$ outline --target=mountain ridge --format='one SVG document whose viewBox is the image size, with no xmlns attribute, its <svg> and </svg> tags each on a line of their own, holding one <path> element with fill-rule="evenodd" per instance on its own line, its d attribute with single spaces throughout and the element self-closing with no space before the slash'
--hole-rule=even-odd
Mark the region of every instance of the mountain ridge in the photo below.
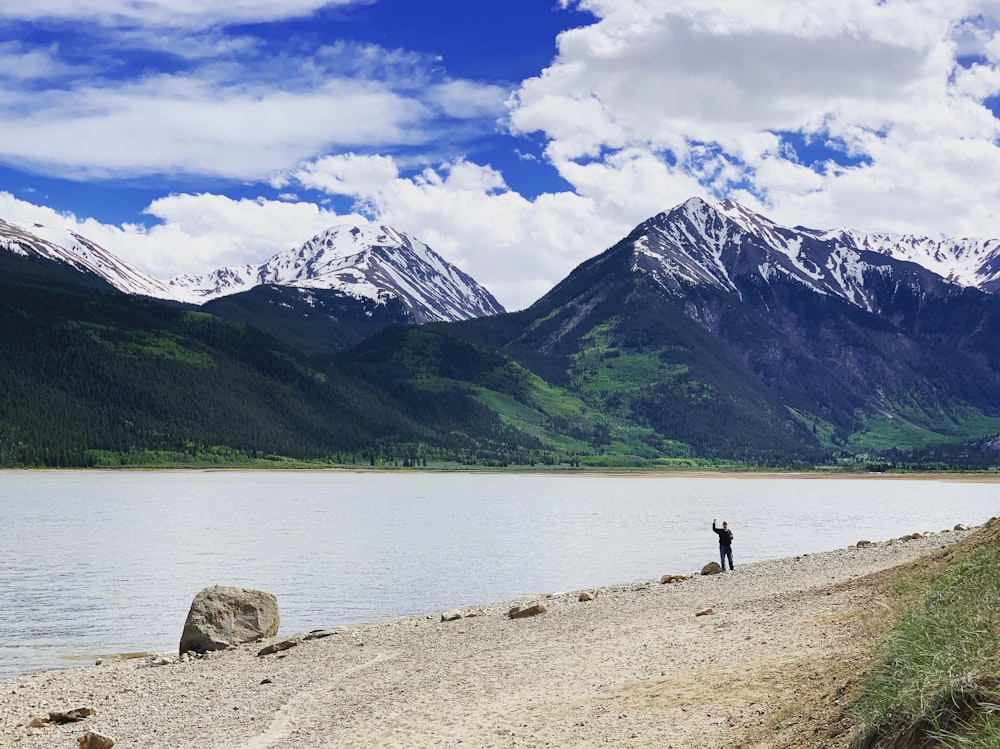
<svg viewBox="0 0 1000 749">
<path fill-rule="evenodd" d="M 261 263 L 227 266 L 205 274 L 185 274 L 163 281 L 142 272 L 76 232 L 36 224 L 26 228 L 0 219 L 0 247 L 18 253 L 30 252 L 101 278 L 122 292 L 198 305 L 265 285 L 333 291 L 382 304 L 390 297 L 398 298 L 415 323 L 458 320 L 503 313 L 505 309 L 485 288 L 422 242 L 400 230 L 384 225 L 337 225 L 288 250 L 280 251 Z M 673 233 L 657 235 L 653 230 L 641 249 L 655 262 L 636 260 L 668 285 L 679 280 L 711 282 L 734 291 L 722 253 L 753 252 L 753 244 L 775 250 L 768 272 L 792 276 L 863 306 L 870 304 L 863 287 L 864 269 L 879 266 L 865 252 L 918 265 L 954 284 L 1000 293 L 1000 239 L 962 238 L 943 239 L 841 228 L 832 230 L 784 226 L 730 199 L 712 204 L 696 196 L 639 224 L 632 232 L 669 226 Z M 692 248 L 698 249 L 700 256 L 688 255 Z"/>
<path fill-rule="evenodd" d="M 35 224 L 29 229 L 0 218 L 0 248 L 16 255 L 48 261 L 76 271 L 93 279 L 100 279 L 109 286 L 125 293 L 165 299 L 171 298 L 171 292 L 168 285 L 133 267 L 99 245 L 72 231 Z"/>
<path fill-rule="evenodd" d="M 110 252 L 75 232 L 38 225 L 27 228 L 0 219 L 0 249 L 62 265 L 101 280 L 123 293 L 200 306 L 218 298 L 238 294 L 260 286 L 281 286 L 306 290 L 332 291 L 343 296 L 382 305 L 398 299 L 411 322 L 456 320 L 505 312 L 493 295 L 472 278 L 418 240 L 391 227 L 346 225 L 332 227 L 291 250 L 276 253 L 263 263 L 225 267 L 204 275 L 184 275 L 162 282 L 128 264 Z"/>
<path fill-rule="evenodd" d="M 844 230 L 831 232 L 783 226 L 730 200 L 713 205 L 695 197 L 638 225 L 629 236 L 635 237 L 636 267 L 653 275 L 664 287 L 677 289 L 678 284 L 709 284 L 734 293 L 741 293 L 731 275 L 756 272 L 765 282 L 780 275 L 792 279 L 818 293 L 831 294 L 872 312 L 877 301 L 868 288 L 866 277 L 886 272 L 887 260 L 909 263 L 953 285 L 991 291 L 999 283 L 991 270 L 995 264 L 1000 278 L 1000 240 L 969 240 L 967 256 L 974 257 L 979 273 L 940 275 L 932 251 L 939 246 L 929 239 L 915 245 L 925 253 L 890 247 L 885 241 L 877 242 L 872 237 L 886 238 L 892 235 L 870 235 Z M 915 270 L 911 273 L 933 283 L 925 273 Z"/>
<path fill-rule="evenodd" d="M 902 261 L 914 262 L 952 282 L 965 286 L 972 286 L 994 293 L 1000 291 L 1000 239 L 966 238 L 947 238 L 938 240 L 911 234 L 892 234 L 876 232 L 867 232 L 845 228 L 822 233 L 825 238 L 830 238 L 861 250 L 866 250 L 889 256 Z"/>
<path fill-rule="evenodd" d="M 611 247 L 583 262 L 530 307 L 518 312 L 416 325 L 398 297 L 389 305 L 348 297 L 336 288 L 314 289 L 265 283 L 214 300 L 163 328 L 140 329 L 110 300 L 85 304 L 109 310 L 110 320 L 66 302 L 48 325 L 54 346 L 69 347 L 91 365 L 67 368 L 44 346 L 45 324 L 19 352 L 19 392 L 0 412 L 30 416 L 23 403 L 45 403 L 58 379 L 62 412 L 73 413 L 72 394 L 98 391 L 113 404 L 121 391 L 131 403 L 160 403 L 159 411 L 136 411 L 135 428 L 109 423 L 118 445 L 132 433 L 163 450 L 192 441 L 183 432 L 219 435 L 218 424 L 227 422 L 210 395 L 221 383 L 210 371 L 207 350 L 188 333 L 206 324 L 216 337 L 226 331 L 207 311 L 268 333 L 304 353 L 314 373 L 299 391 L 298 409 L 332 409 L 328 396 L 307 383 L 325 378 L 343 383 L 357 427 L 340 449 L 375 460 L 444 457 L 471 465 L 563 461 L 593 465 L 681 465 L 806 466 L 911 460 L 907 455 L 947 455 L 949 461 L 987 463 L 1000 428 L 1000 295 L 948 280 L 909 260 L 853 246 L 821 232 L 782 225 L 738 205 L 693 199 L 647 219 Z M 11 270 L 0 281 L 19 291 L 23 308 L 0 307 L 13 341 L 22 333 L 18 320 L 45 308 L 36 305 L 47 283 L 42 261 L 0 252 L 0 264 Z M 318 242 L 298 255 L 284 255 L 261 280 L 341 273 L 342 256 Z M 287 357 L 271 338 L 248 336 L 276 353 L 253 383 L 247 382 L 239 403 L 272 401 L 267 388 L 280 388 Z M 291 441 L 297 456 L 327 459 L 331 436 L 317 427 L 311 438 Z M 220 361 L 232 373 L 259 366 L 258 351 L 229 346 Z M 240 450 L 274 451 L 243 424 Z M 384 417 L 376 423 L 365 416 L 367 399 Z M 162 382 L 156 360 L 174 361 Z M 32 371 L 51 373 L 50 382 L 31 382 Z M 368 328 L 338 326 L 346 319 L 365 320 Z M 132 371 L 143 371 L 142 383 L 128 382 Z M 198 393 L 189 403 L 176 395 Z"/>
</svg>

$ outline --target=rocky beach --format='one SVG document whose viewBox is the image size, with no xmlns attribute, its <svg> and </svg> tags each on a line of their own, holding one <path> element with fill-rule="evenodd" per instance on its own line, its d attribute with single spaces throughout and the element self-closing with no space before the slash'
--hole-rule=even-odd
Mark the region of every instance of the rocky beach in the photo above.
<svg viewBox="0 0 1000 749">
<path fill-rule="evenodd" d="M 28 749 L 71 749 L 88 730 L 112 738 L 118 748 L 241 747 L 245 749 L 383 747 L 615 747 L 832 746 L 830 739 L 813 737 L 818 721 L 836 720 L 890 607 L 883 601 L 887 570 L 938 554 L 970 534 L 968 530 L 916 534 L 834 551 L 745 564 L 721 574 L 624 584 L 588 591 L 561 592 L 314 633 L 287 634 L 192 659 L 168 653 L 129 659 L 109 659 L 83 668 L 27 674 L 0 682 L 0 745 Z M 82 709 L 80 721 L 59 723 L 48 715 Z M 511 611 L 536 606 L 536 614 L 512 619 Z"/>
</svg>

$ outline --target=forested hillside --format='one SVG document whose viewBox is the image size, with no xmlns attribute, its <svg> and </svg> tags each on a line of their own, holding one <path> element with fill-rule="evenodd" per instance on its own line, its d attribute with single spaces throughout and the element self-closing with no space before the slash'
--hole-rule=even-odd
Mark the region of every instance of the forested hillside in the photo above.
<svg viewBox="0 0 1000 749">
<path fill-rule="evenodd" d="M 299 353 L 256 330 L 203 313 L 142 299 L 92 290 L 71 281 L 61 282 L 18 258 L 0 255 L 0 339 L 3 343 L 3 377 L 0 381 L 0 465 L 78 466 L 99 463 L 105 450 L 121 456 L 144 451 L 165 451 L 196 456 L 214 452 L 223 459 L 272 455 L 300 458 L 328 458 L 342 452 L 368 452 L 381 444 L 419 441 L 433 432 L 405 417 L 391 401 L 360 382 L 320 368 Z"/>
</svg>

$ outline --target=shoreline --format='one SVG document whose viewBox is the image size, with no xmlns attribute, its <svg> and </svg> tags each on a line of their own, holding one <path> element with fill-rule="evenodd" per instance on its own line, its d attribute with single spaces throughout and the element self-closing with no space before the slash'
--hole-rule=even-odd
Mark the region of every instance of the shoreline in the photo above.
<svg viewBox="0 0 1000 749">
<path fill-rule="evenodd" d="M 927 480 L 992 483 L 1000 483 L 1000 469 L 957 471 L 870 472 L 840 470 L 799 470 L 763 469 L 759 471 L 693 468 L 689 469 L 673 468 L 568 468 L 562 469 L 517 467 L 508 469 L 464 467 L 426 467 L 310 466 L 235 466 L 144 466 L 100 467 L 72 467 L 0 468 L 0 473 L 147 473 L 156 472 L 179 473 L 283 473 L 287 472 L 328 473 L 429 475 L 485 475 L 628 478 L 671 478 L 795 479 L 802 480 L 831 479 L 860 480 Z"/>
<path fill-rule="evenodd" d="M 531 596 L 461 609 L 463 618 L 444 622 L 440 612 L 336 628 L 330 637 L 304 642 L 274 655 L 259 657 L 260 643 L 181 663 L 174 654 L 22 675 L 1 681 L 0 744 L 32 748 L 68 746 L 89 728 L 112 737 L 123 747 L 409 747 L 467 745 L 481 747 L 548 746 L 569 748 L 612 745 L 700 747 L 735 739 L 787 708 L 786 687 L 824 664 L 833 665 L 861 648 L 866 615 L 879 614 L 879 603 L 853 587 L 868 576 L 939 551 L 969 535 L 971 530 L 749 563 L 717 576 L 693 576 L 669 585 L 653 580 L 602 587 L 593 601 L 578 601 L 578 592 Z M 91 707 L 96 713 L 79 724 L 28 728 L 32 716 L 80 707 Z M 530 619 L 509 619 L 509 607 L 541 602 L 548 610 Z M 297 638 L 283 634 L 262 644 Z M 694 616 L 709 607 L 712 615 Z"/>
</svg>

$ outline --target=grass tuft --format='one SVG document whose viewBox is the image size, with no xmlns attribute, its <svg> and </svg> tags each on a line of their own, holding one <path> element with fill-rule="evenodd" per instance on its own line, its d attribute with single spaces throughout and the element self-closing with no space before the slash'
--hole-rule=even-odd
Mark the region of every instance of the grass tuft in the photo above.
<svg viewBox="0 0 1000 749">
<path fill-rule="evenodd" d="M 968 556 L 922 584 L 924 589 L 915 594 L 917 601 L 902 617 L 879 654 L 877 664 L 870 672 L 853 710 L 862 727 L 851 746 L 855 749 L 943 748 L 1000 749 L 1000 543 L 999 522 L 994 520 L 987 528 L 986 540 Z"/>
</svg>

